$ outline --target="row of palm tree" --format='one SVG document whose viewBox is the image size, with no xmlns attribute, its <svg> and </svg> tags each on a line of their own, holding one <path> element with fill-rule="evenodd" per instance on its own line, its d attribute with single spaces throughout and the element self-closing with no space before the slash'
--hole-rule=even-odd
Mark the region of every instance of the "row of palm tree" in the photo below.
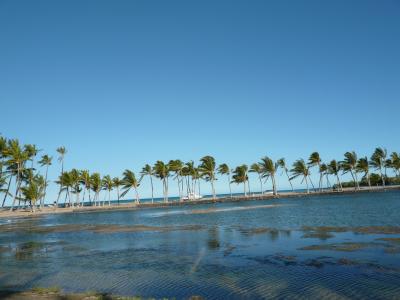
<svg viewBox="0 0 400 300">
<path fill-rule="evenodd" d="M 285 175 L 293 191 L 292 179 L 301 178 L 301 183 L 305 185 L 308 194 L 311 186 L 313 190 L 317 190 L 311 179 L 311 170 L 317 169 L 319 176 L 318 189 L 322 192 L 324 184 L 327 188 L 335 187 L 339 191 L 343 189 L 340 176 L 349 172 L 356 190 L 360 188 L 359 173 L 370 187 L 371 168 L 378 171 L 383 187 L 387 176 L 387 169 L 392 169 L 397 177 L 400 177 L 400 155 L 395 151 L 389 157 L 386 149 L 376 148 L 370 158 L 364 157 L 358 158 L 354 151 L 346 152 L 342 161 L 332 160 L 324 164 L 318 152 L 311 153 L 307 162 L 303 159 L 296 160 L 289 171 L 284 157 L 275 161 L 267 156 L 261 158 L 259 162 L 249 165 L 243 164 L 232 169 L 225 163 L 217 165 L 213 156 L 205 156 L 201 158 L 198 167 L 191 161 L 185 163 L 180 160 L 170 160 L 169 162 L 157 161 L 153 166 L 146 164 L 142 169 L 138 178 L 133 171 L 127 169 L 123 173 L 121 178 L 106 175 L 102 177 L 98 172 L 90 174 L 88 170 L 81 170 L 73 169 L 69 171 L 64 171 L 64 162 L 67 151 L 65 147 L 56 148 L 58 155 L 58 160 L 61 165 L 61 172 L 56 182 L 59 186 L 59 191 L 55 203 L 57 207 L 62 196 L 64 197 L 64 205 L 75 206 L 81 206 L 85 201 L 85 196 L 88 195 L 88 204 L 96 206 L 100 205 L 111 204 L 111 193 L 116 188 L 118 201 L 133 190 L 136 204 L 140 202 L 138 189 L 142 180 L 147 177 L 150 182 L 152 203 L 154 199 L 154 190 L 153 179 L 162 181 L 164 202 L 168 202 L 169 182 L 170 178 L 177 182 L 179 197 L 182 201 L 183 194 L 200 193 L 200 182 L 203 180 L 210 183 L 213 198 L 216 198 L 215 182 L 218 175 L 226 177 L 228 183 L 230 196 L 232 197 L 231 183 L 242 184 L 244 195 L 250 193 L 249 173 L 256 173 L 260 186 L 260 194 L 264 193 L 264 186 L 271 178 L 272 193 L 277 196 L 277 175 L 280 170 Z M 34 145 L 21 145 L 17 139 L 7 139 L 0 136 L 0 193 L 3 194 L 2 208 L 9 196 L 12 200 L 11 210 L 15 207 L 16 203 L 29 203 L 33 210 L 35 205 L 40 207 L 44 206 L 48 184 L 48 171 L 54 158 L 46 154 L 41 156 L 36 165 L 36 157 L 41 150 Z M 336 183 L 332 185 L 329 180 L 330 175 L 335 178 Z M 99 199 L 101 191 L 105 191 L 103 200 Z M 44 176 L 39 173 L 39 166 L 44 170 Z M 14 179 L 14 191 L 10 191 Z"/>
</svg>

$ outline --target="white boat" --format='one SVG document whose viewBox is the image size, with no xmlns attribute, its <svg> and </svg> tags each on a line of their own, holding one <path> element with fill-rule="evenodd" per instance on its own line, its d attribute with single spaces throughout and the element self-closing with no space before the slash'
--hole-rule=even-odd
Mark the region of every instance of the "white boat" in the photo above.
<svg viewBox="0 0 400 300">
<path fill-rule="evenodd" d="M 184 201 L 193 200 L 197 200 L 202 198 L 202 196 L 195 193 L 190 193 L 186 196 L 182 197 L 183 202 Z"/>
</svg>

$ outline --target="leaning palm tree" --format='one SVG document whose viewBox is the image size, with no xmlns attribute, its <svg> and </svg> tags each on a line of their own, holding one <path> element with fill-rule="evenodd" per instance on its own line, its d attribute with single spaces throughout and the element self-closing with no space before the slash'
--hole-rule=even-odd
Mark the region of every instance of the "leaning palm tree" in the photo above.
<svg viewBox="0 0 400 300">
<path fill-rule="evenodd" d="M 117 192 L 117 196 L 118 206 L 120 203 L 120 190 L 119 190 L 123 183 L 122 180 L 119 179 L 119 177 L 114 177 L 113 180 L 113 184 L 115 188 L 116 186 Z"/>
<path fill-rule="evenodd" d="M 141 174 L 140 172 L 141 177 L 139 181 L 145 176 L 149 176 L 151 185 L 151 195 L 152 203 L 154 203 L 154 195 L 153 180 L 154 171 L 152 167 L 148 164 L 146 164 L 142 169 Z"/>
<path fill-rule="evenodd" d="M 279 165 L 278 164 L 273 162 L 272 159 L 266 156 L 266 157 L 261 158 L 261 162 L 259 164 L 263 175 L 261 176 L 269 178 L 270 177 L 272 181 L 273 195 L 277 195 L 277 189 L 275 176 Z"/>
<path fill-rule="evenodd" d="M 248 177 L 247 173 L 248 169 L 247 165 L 243 164 L 243 165 L 236 167 L 233 171 L 232 179 L 232 183 L 240 184 L 243 183 L 244 190 L 244 194 L 245 198 L 247 196 L 246 187 L 246 182 L 248 181 Z"/>
<path fill-rule="evenodd" d="M 7 187 L 6 189 L 7 183 L 7 178 L 5 173 L 3 172 L 1 173 L 0 174 L 0 194 L 3 193 L 6 195 L 10 195 L 11 197 L 11 193 L 9 193 L 9 189 Z M 4 199 L 2 207 L 4 206 L 4 204 L 5 200 Z"/>
<path fill-rule="evenodd" d="M 400 157 L 399 153 L 395 152 L 392 152 L 391 157 L 391 167 L 392 167 L 394 171 L 396 176 L 399 177 L 400 177 Z"/>
<path fill-rule="evenodd" d="M 45 184 L 43 194 L 43 198 L 40 199 L 40 207 L 43 208 L 44 204 L 45 197 L 48 184 L 47 177 L 48 179 L 48 169 L 49 167 L 52 163 L 52 157 L 47 155 L 43 155 L 39 163 L 42 167 L 45 166 L 46 166 L 45 177 Z"/>
<path fill-rule="evenodd" d="M 123 197 L 133 188 L 135 192 L 136 200 L 136 204 L 139 204 L 140 202 L 139 195 L 137 189 L 139 186 L 140 185 L 138 180 L 136 178 L 135 173 L 130 170 L 126 169 L 123 174 L 122 184 L 124 192 L 121 195 L 121 197 Z"/>
<path fill-rule="evenodd" d="M 286 163 L 284 158 L 282 158 L 277 161 L 277 162 L 279 166 L 280 167 L 282 168 L 286 175 L 288 179 L 289 183 L 291 187 L 292 193 L 294 190 L 293 185 L 292 185 L 289 174 L 288 173 L 289 170 L 288 169 L 286 166 Z"/>
<path fill-rule="evenodd" d="M 213 197 L 214 199 L 216 198 L 216 194 L 214 185 L 214 181 L 216 180 L 215 174 L 215 170 L 216 166 L 215 159 L 211 156 L 205 156 L 200 159 L 201 163 L 199 167 L 199 169 L 201 173 L 203 178 L 211 183 Z"/>
<path fill-rule="evenodd" d="M 356 167 L 357 172 L 363 172 L 366 179 L 369 187 L 371 187 L 371 184 L 369 170 L 369 162 L 367 157 L 362 158 L 358 159 Z"/>
<path fill-rule="evenodd" d="M 336 176 L 338 186 L 339 186 L 340 191 L 344 190 L 343 189 L 339 176 L 339 171 L 340 171 L 342 167 L 341 166 L 336 160 L 332 160 L 328 165 L 328 172 L 331 174 Z"/>
<path fill-rule="evenodd" d="M 344 174 L 348 172 L 350 172 L 351 175 L 354 182 L 354 186 L 356 190 L 359 189 L 359 185 L 357 175 L 357 171 L 356 167 L 357 163 L 357 154 L 353 151 L 351 152 L 346 152 L 344 155 L 345 159 L 341 162 L 340 163 L 342 167 L 343 173 Z"/>
<path fill-rule="evenodd" d="M 218 168 L 218 173 L 222 175 L 226 175 L 228 179 L 229 190 L 230 192 L 230 197 L 232 198 L 231 182 L 230 175 L 230 170 L 229 166 L 225 163 L 221 164 L 220 164 Z"/>
<path fill-rule="evenodd" d="M 159 178 L 162 181 L 163 185 L 163 194 L 164 202 L 168 202 L 168 179 L 170 175 L 170 169 L 168 164 L 166 164 L 162 161 L 157 161 L 154 166 L 154 169 L 153 167 L 155 177 Z"/>
<path fill-rule="evenodd" d="M 176 179 L 177 180 L 179 196 L 179 199 L 182 200 L 183 182 L 182 178 L 183 174 L 184 165 L 182 161 L 178 159 L 176 160 L 170 160 L 168 164 L 169 165 L 169 169 L 170 171 L 175 173 L 175 177 L 172 179 Z M 182 191 L 181 188 L 181 180 L 182 182 Z"/>
<path fill-rule="evenodd" d="M 303 159 L 299 159 L 293 163 L 293 167 L 290 172 L 292 173 L 292 177 L 289 179 L 291 180 L 300 176 L 303 176 L 303 179 L 301 183 L 305 180 L 307 191 L 308 194 L 309 192 L 308 178 L 310 174 L 309 167 L 308 167 Z"/>
<path fill-rule="evenodd" d="M 318 152 L 314 152 L 310 155 L 308 164 L 310 167 L 317 166 L 319 171 L 321 171 L 320 170 L 321 163 L 321 159 L 320 156 Z M 320 173 L 319 183 L 319 187 L 318 185 L 320 192 L 322 189 L 322 184 L 323 174 L 320 172 L 318 173 Z"/>
<path fill-rule="evenodd" d="M 113 181 L 109 175 L 105 175 L 107 176 L 104 176 L 102 181 L 103 189 L 108 191 L 108 204 L 110 207 L 111 203 L 111 192 L 114 187 L 114 185 Z"/>
<path fill-rule="evenodd" d="M 258 177 L 260 184 L 260 193 L 262 196 L 263 192 L 263 182 L 262 178 L 263 172 L 261 167 L 260 164 L 256 163 L 253 163 L 250 167 L 249 172 L 254 173 L 256 173 Z"/>
<path fill-rule="evenodd" d="M 374 168 L 378 170 L 379 170 L 382 182 L 383 187 L 385 187 L 385 179 L 382 168 L 386 168 L 384 163 L 386 159 L 387 154 L 387 150 L 382 148 L 376 148 L 374 152 L 371 157 L 370 161 L 370 165 Z"/>
</svg>

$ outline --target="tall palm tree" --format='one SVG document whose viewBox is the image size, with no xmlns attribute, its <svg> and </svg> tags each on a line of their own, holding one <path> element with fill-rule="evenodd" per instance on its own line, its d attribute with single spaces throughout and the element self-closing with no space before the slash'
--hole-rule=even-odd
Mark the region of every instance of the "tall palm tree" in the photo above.
<svg viewBox="0 0 400 300">
<path fill-rule="evenodd" d="M 318 152 L 314 152 L 310 155 L 309 159 L 308 164 L 310 167 L 317 166 L 319 171 L 321 170 L 320 169 L 320 167 L 322 162 L 320 156 Z M 319 187 L 318 185 L 320 192 L 322 189 L 322 184 L 323 174 L 320 172 L 319 172 L 320 176 L 319 181 Z"/>
<path fill-rule="evenodd" d="M 292 185 L 290 177 L 288 173 L 289 170 L 288 169 L 286 166 L 286 163 L 284 158 L 282 158 L 277 161 L 277 162 L 279 166 L 280 167 L 282 168 L 286 175 L 288 179 L 289 183 L 291 187 L 292 193 L 294 190 L 293 185 Z"/>
<path fill-rule="evenodd" d="M 139 181 L 145 176 L 149 176 L 151 185 L 151 195 L 152 203 L 154 203 L 154 193 L 153 182 L 152 178 L 154 174 L 154 171 L 152 167 L 148 164 L 146 164 L 142 169 L 141 174 L 140 172 L 141 178 Z"/>
<path fill-rule="evenodd" d="M 137 189 L 139 186 L 140 185 L 138 180 L 136 178 L 135 173 L 130 170 L 126 169 L 123 174 L 123 178 L 122 180 L 123 184 L 123 188 L 124 192 L 121 195 L 121 197 L 123 197 L 133 188 L 135 192 L 136 199 L 136 203 L 139 204 L 140 202 L 139 195 Z"/>
<path fill-rule="evenodd" d="M 123 183 L 122 180 L 119 179 L 119 177 L 114 177 L 113 180 L 113 184 L 115 188 L 116 186 L 117 192 L 117 196 L 118 206 L 120 203 L 120 189 L 119 191 L 120 185 L 121 187 Z M 152 200 L 153 202 L 153 199 Z"/>
<path fill-rule="evenodd" d="M 205 156 L 200 159 L 201 163 L 199 167 L 199 169 L 201 173 L 203 178 L 211 183 L 213 197 L 214 199 L 216 198 L 216 194 L 214 184 L 215 178 L 216 180 L 215 174 L 215 170 L 216 166 L 215 159 L 211 156 Z"/>
<path fill-rule="evenodd" d="M 78 169 L 73 169 L 68 173 L 70 174 L 71 184 L 71 191 L 74 195 L 75 193 L 75 205 L 80 206 L 80 198 L 79 198 L 81 190 L 82 190 L 80 186 L 81 180 L 80 171 L 76 170 Z M 74 206 L 74 202 L 72 200 L 72 206 Z"/>
<path fill-rule="evenodd" d="M 40 207 L 43 208 L 44 206 L 44 202 L 46 194 L 48 183 L 47 179 L 48 177 L 48 169 L 49 167 L 52 163 L 52 157 L 47 155 L 43 155 L 39 163 L 42 167 L 45 166 L 46 166 L 45 177 L 45 182 L 43 194 L 43 198 L 41 198 L 40 203 Z"/>
<path fill-rule="evenodd" d="M 162 180 L 163 186 L 163 194 L 164 202 L 168 202 L 168 180 L 170 173 L 169 165 L 164 163 L 163 161 L 157 161 L 154 166 L 154 169 L 153 167 L 155 177 L 160 178 L 158 179 Z"/>
<path fill-rule="evenodd" d="M 182 180 L 183 172 L 184 165 L 182 161 L 178 159 L 176 160 L 170 160 L 168 164 L 169 168 L 170 171 L 175 173 L 175 178 L 172 178 L 177 180 L 179 196 L 179 199 L 182 200 L 183 182 Z M 181 189 L 181 180 L 182 182 L 182 192 Z"/>
<path fill-rule="evenodd" d="M 218 173 L 222 175 L 226 175 L 228 179 L 229 190 L 230 192 L 230 197 L 232 198 L 231 182 L 230 173 L 231 173 L 230 170 L 229 166 L 225 163 L 221 164 L 220 164 L 218 168 Z"/>
<path fill-rule="evenodd" d="M 263 188 L 262 175 L 262 170 L 260 164 L 256 163 L 253 163 L 250 167 L 249 172 L 254 173 L 256 173 L 258 177 L 260 184 L 260 193 L 262 196 L 263 192 Z"/>
<path fill-rule="evenodd" d="M 396 176 L 399 177 L 400 177 L 400 157 L 399 153 L 395 152 L 392 152 L 391 157 L 391 164 Z"/>
<path fill-rule="evenodd" d="M 59 147 L 55 150 L 59 153 L 59 157 L 58 160 L 61 164 L 62 168 L 61 169 L 61 173 L 63 173 L 64 169 L 64 161 L 65 155 L 67 152 L 66 148 L 63 146 Z"/>
<path fill-rule="evenodd" d="M 356 170 L 357 162 L 357 154 L 353 151 L 351 152 L 346 152 L 344 155 L 344 160 L 340 163 L 342 167 L 343 173 L 344 174 L 348 172 L 350 172 L 351 175 L 353 179 L 355 188 L 356 190 L 359 189 L 359 185 L 357 175 L 357 168 Z"/>
<path fill-rule="evenodd" d="M 296 160 L 293 164 L 293 168 L 291 170 L 292 175 L 291 180 L 300 176 L 303 176 L 303 179 L 301 183 L 305 180 L 307 191 L 308 194 L 309 192 L 308 178 L 310 174 L 309 167 L 308 167 L 303 159 L 298 159 L 300 160 Z"/>
<path fill-rule="evenodd" d="M 383 170 L 381 169 L 385 168 L 385 164 L 384 163 L 386 159 L 387 154 L 387 150 L 382 148 L 376 148 L 374 152 L 371 157 L 370 161 L 370 165 L 374 168 L 378 170 L 379 170 L 382 182 L 382 186 L 386 187 L 385 186 L 385 180 L 383 172 Z"/>
<path fill-rule="evenodd" d="M 343 190 L 341 182 L 339 176 L 339 171 L 341 170 L 341 166 L 336 160 L 332 160 L 328 165 L 328 172 L 331 174 L 336 176 L 337 182 L 337 183 L 339 186 L 340 191 L 342 191 Z"/>
<path fill-rule="evenodd" d="M 260 163 L 261 171 L 263 175 L 263 177 L 271 177 L 272 182 L 273 194 L 273 195 L 277 195 L 277 189 L 275 176 L 279 165 L 277 164 L 279 163 L 274 163 L 271 158 L 270 158 L 266 156 L 262 158 Z"/>
<path fill-rule="evenodd" d="M 42 190 L 41 186 L 35 180 L 31 180 L 27 186 L 21 187 L 21 189 L 22 193 L 26 201 L 29 201 L 31 205 L 31 210 L 34 211 L 35 204 L 42 196 L 41 190 Z"/>
<path fill-rule="evenodd" d="M 93 200 L 94 206 L 100 205 L 99 194 L 101 190 L 102 187 L 101 176 L 99 173 L 93 173 L 90 177 L 90 186 L 94 194 Z"/>
<path fill-rule="evenodd" d="M 15 184 L 16 188 L 13 199 L 12 205 L 10 209 L 11 211 L 14 209 L 15 203 L 20 192 L 22 181 L 22 175 L 25 168 L 25 163 L 28 159 L 28 153 L 21 148 L 18 140 L 8 140 L 8 146 L 6 150 L 5 155 L 7 155 L 8 159 L 6 163 L 9 166 L 16 169 L 16 179 Z"/>
<path fill-rule="evenodd" d="M 194 182 L 194 186 L 195 188 L 197 183 L 198 189 L 198 195 L 201 195 L 200 187 L 200 183 L 201 175 L 199 170 L 196 166 L 193 170 L 192 178 L 193 178 Z"/>
<path fill-rule="evenodd" d="M 104 176 L 102 181 L 103 187 L 103 189 L 108 191 L 108 204 L 110 207 L 111 203 L 111 192 L 114 186 L 114 185 L 113 181 L 109 175 L 105 175 L 107 176 Z"/>
<path fill-rule="evenodd" d="M 34 166 L 34 160 L 40 150 L 35 146 L 37 145 L 31 144 L 26 144 L 28 145 L 24 145 L 24 150 L 29 158 L 27 159 L 31 161 L 31 167 L 33 170 Z"/>
<path fill-rule="evenodd" d="M 71 205 L 70 189 L 73 187 L 73 180 L 70 172 L 63 172 L 59 177 L 59 179 L 55 182 L 60 185 L 60 188 L 56 202 L 56 207 L 58 207 L 59 199 L 62 193 L 65 192 L 64 206 L 65 204 L 66 206 L 67 197 Z"/>
<path fill-rule="evenodd" d="M 182 174 L 185 178 L 186 180 L 187 194 L 188 196 L 193 192 L 194 194 L 194 173 L 195 168 L 194 163 L 193 161 L 190 161 L 186 163 L 182 169 Z"/>
<path fill-rule="evenodd" d="M 248 180 L 248 175 L 247 173 L 248 169 L 247 165 L 243 164 L 244 165 L 238 166 L 233 170 L 232 181 L 234 183 L 239 184 L 243 183 L 244 191 L 244 195 L 247 196 L 246 187 L 246 183 Z"/>
<path fill-rule="evenodd" d="M 367 157 L 362 158 L 358 159 L 357 166 L 356 164 L 356 169 L 358 172 L 362 172 L 364 173 L 364 177 L 367 179 L 368 185 L 370 188 L 371 186 L 370 176 L 369 171 L 369 162 Z"/>
<path fill-rule="evenodd" d="M 0 193 L 4 193 L 6 196 L 7 194 L 11 196 L 11 193 L 9 193 L 9 189 L 4 187 L 7 185 L 7 178 L 5 173 L 3 172 L 4 173 L 0 173 Z M 5 200 L 4 199 L 2 207 L 4 206 L 4 204 Z"/>
</svg>

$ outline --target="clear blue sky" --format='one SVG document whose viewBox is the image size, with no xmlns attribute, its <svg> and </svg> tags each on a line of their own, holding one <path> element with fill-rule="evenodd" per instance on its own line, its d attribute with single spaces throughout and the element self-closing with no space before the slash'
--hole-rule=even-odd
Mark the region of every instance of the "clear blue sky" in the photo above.
<svg viewBox="0 0 400 300">
<path fill-rule="evenodd" d="M 341 159 L 344 151 L 355 150 L 361 155 L 369 155 L 377 145 L 400 151 L 399 131 L 400 87 L 400 2 L 394 0 L 374 1 L 143 1 L 39 1 L 0 0 L 0 74 L 1 132 L 5 136 L 18 138 L 25 143 L 35 143 L 46 152 L 56 157 L 55 148 L 64 144 L 68 150 L 65 162 L 66 168 L 85 168 L 114 176 L 120 175 L 126 167 L 138 172 L 145 163 L 178 158 L 186 161 L 210 154 L 216 157 L 217 163 L 226 162 L 232 166 L 258 161 L 264 154 L 276 159 L 284 156 L 289 163 L 318 149 L 324 160 Z M 61 169 L 56 160 L 49 174 L 53 181 Z M 149 186 L 145 181 L 140 190 L 142 196 L 149 196 Z M 218 191 L 227 191 L 224 177 L 217 185 Z M 283 176 L 278 183 L 280 188 L 288 188 Z M 161 184 L 156 188 L 161 196 Z M 171 183 L 173 194 L 176 185 Z M 209 185 L 203 184 L 206 193 Z"/>
</svg>

